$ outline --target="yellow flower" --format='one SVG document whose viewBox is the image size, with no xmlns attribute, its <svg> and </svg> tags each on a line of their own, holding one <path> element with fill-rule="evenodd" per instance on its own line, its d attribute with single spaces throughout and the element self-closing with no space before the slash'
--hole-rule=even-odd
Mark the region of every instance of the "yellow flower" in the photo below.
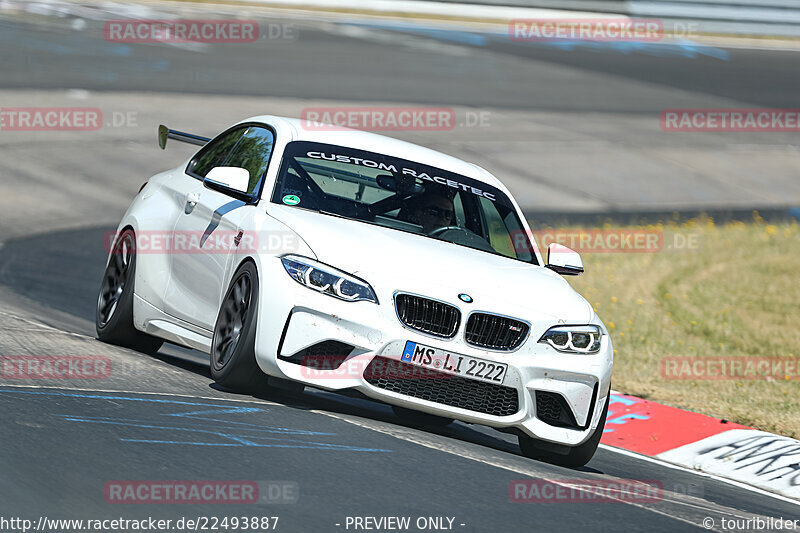
<svg viewBox="0 0 800 533">
<path fill-rule="evenodd" d="M 615 329 L 615 325 L 614 322 L 609 322 L 609 329 Z"/>
<path fill-rule="evenodd" d="M 777 226 L 773 225 L 768 225 L 765 227 L 765 231 L 768 235 L 772 236 L 776 234 L 777 232 Z"/>
<path fill-rule="evenodd" d="M 671 293 L 665 293 L 664 298 L 668 300 L 672 298 L 672 297 Z"/>
<path fill-rule="evenodd" d="M 633 321 L 630 319 L 628 319 L 627 322 L 628 325 L 632 325 Z"/>
<path fill-rule="evenodd" d="M 640 305 L 643 304 L 643 300 L 642 299 L 638 299 L 637 298 L 636 303 Z"/>
<path fill-rule="evenodd" d="M 620 337 L 624 337 L 625 335 L 625 333 L 624 332 L 620 332 L 619 335 Z"/>
<path fill-rule="evenodd" d="M 617 301 L 617 297 L 613 296 L 611 298 L 611 302 L 614 303 L 618 302 Z"/>
<path fill-rule="evenodd" d="M 698 325 L 697 324 L 697 322 L 693 320 L 692 322 L 691 320 L 691 325 L 694 326 Z"/>
</svg>

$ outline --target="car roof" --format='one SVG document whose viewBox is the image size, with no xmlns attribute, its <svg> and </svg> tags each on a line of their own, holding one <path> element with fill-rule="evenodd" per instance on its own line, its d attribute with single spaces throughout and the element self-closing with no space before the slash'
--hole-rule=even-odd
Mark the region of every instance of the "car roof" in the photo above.
<svg viewBox="0 0 800 533">
<path fill-rule="evenodd" d="M 287 142 L 298 140 L 331 144 L 388 155 L 443 169 L 475 179 L 496 187 L 510 196 L 506 187 L 493 175 L 479 166 L 449 155 L 415 144 L 378 134 L 336 126 L 327 127 L 319 123 L 311 123 L 307 120 L 269 115 L 262 115 L 249 118 L 240 122 L 262 122 L 274 127 L 279 138 L 283 135 Z"/>
</svg>

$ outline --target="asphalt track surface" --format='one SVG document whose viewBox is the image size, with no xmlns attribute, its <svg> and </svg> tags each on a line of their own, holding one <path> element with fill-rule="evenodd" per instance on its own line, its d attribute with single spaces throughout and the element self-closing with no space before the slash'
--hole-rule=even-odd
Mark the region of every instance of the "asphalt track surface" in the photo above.
<svg viewBox="0 0 800 533">
<path fill-rule="evenodd" d="M 126 518 L 198 516 L 280 516 L 282 531 L 342 531 L 347 516 L 455 516 L 458 531 L 509 531 L 526 530 L 545 531 L 671 531 L 700 530 L 703 518 L 761 517 L 797 517 L 799 506 L 708 478 L 601 448 L 587 466 L 575 471 L 522 458 L 513 437 L 485 428 L 458 423 L 444 430 L 405 426 L 384 404 L 312 390 L 294 398 L 272 395 L 249 397 L 218 390 L 209 378 L 205 355 L 167 346 L 156 358 L 100 343 L 93 338 L 92 322 L 95 288 L 102 274 L 105 252 L 101 243 L 107 226 L 49 233 L 5 242 L 0 263 L 5 306 L 0 333 L 4 354 L 86 354 L 112 357 L 112 373 L 107 379 L 73 382 L 3 380 L 0 390 L 0 418 L 4 446 L 0 458 L 0 507 L 3 516 L 66 518 Z M 103 490 L 107 482 L 123 480 L 250 480 L 294 483 L 299 490 L 299 500 L 291 504 L 211 505 L 123 505 L 106 503 Z M 643 503 L 511 503 L 508 485 L 518 479 L 569 480 L 650 480 L 664 486 L 663 500 Z"/>
<path fill-rule="evenodd" d="M 325 99 L 332 98 L 362 102 L 379 101 L 578 112 L 656 113 L 665 108 L 717 106 L 723 102 L 732 106 L 789 108 L 797 106 L 797 89 L 800 85 L 800 53 L 790 50 L 756 50 L 699 46 L 689 42 L 677 45 L 621 43 L 516 43 L 501 35 L 420 28 L 417 24 L 364 21 L 356 18 L 318 25 L 297 19 L 261 18 L 263 38 L 253 46 L 230 44 L 191 46 L 136 45 L 102 40 L 103 21 L 89 21 L 77 32 L 71 25 L 71 18 L 56 19 L 47 24 L 0 21 L 3 73 L 0 88 L 79 88 L 96 91 L 148 91 Z M 269 27 L 286 29 L 269 39 Z"/>
<path fill-rule="evenodd" d="M 383 404 L 309 389 L 301 397 L 234 395 L 213 386 L 204 354 L 166 346 L 155 358 L 94 340 L 94 302 L 105 259 L 104 240 L 140 183 L 127 179 L 139 171 L 126 170 L 104 176 L 93 164 L 102 158 L 104 169 L 141 157 L 136 143 L 126 156 L 111 154 L 106 146 L 24 147 L 3 139 L 3 195 L 14 200 L 4 213 L 0 253 L 0 354 L 5 355 L 101 355 L 111 357 L 114 371 L 104 380 L 66 382 L 0 380 L 0 516 L 31 518 L 170 518 L 206 516 L 280 516 L 278 531 L 343 531 L 347 516 L 453 517 L 455 531 L 701 531 L 704 517 L 714 518 L 717 532 L 722 518 L 799 517 L 798 505 L 716 480 L 601 448 L 587 467 L 572 471 L 521 457 L 514 438 L 489 429 L 457 423 L 443 430 L 405 425 Z M 77 87 L 94 91 L 208 92 L 212 94 L 319 97 L 350 95 L 356 102 L 388 99 L 420 103 L 456 102 L 472 106 L 557 106 L 566 111 L 609 109 L 621 112 L 661 109 L 661 89 L 638 90 L 635 82 L 626 94 L 559 80 L 555 49 L 510 49 L 505 54 L 537 57 L 536 70 L 503 69 L 502 62 L 482 63 L 480 52 L 467 57 L 454 50 L 446 57 L 397 47 L 393 37 L 382 44 L 329 30 L 309 31 L 286 53 L 251 55 L 229 52 L 193 55 L 184 50 L 158 49 L 158 58 L 147 55 L 121 60 L 56 19 L 46 31 L 36 24 L 1 21 L 2 89 L 60 89 Z M 116 505 L 105 502 L 104 484 L 117 480 L 243 480 L 287 482 L 299 489 L 297 503 L 236 505 Z M 693 101 L 734 98 L 749 105 L 790 105 L 798 75 L 796 56 L 781 52 L 731 51 L 737 71 L 754 72 L 756 82 L 731 87 L 703 61 L 686 63 L 678 96 Z M 511 503 L 508 484 L 517 479 L 566 480 L 655 480 L 665 488 L 663 500 L 649 503 Z M 580 49 L 569 60 L 583 63 L 587 84 L 606 60 L 633 80 L 648 79 L 648 67 L 676 60 L 669 57 Z M 19 169 L 13 154 L 22 154 L 26 180 L 58 192 L 36 204 L 13 180 Z M 476 47 L 509 47 L 508 43 L 487 42 Z M 160 163 L 166 156 L 159 154 L 141 165 Z M 549 79 L 531 92 L 532 79 Z M 71 175 L 85 176 L 84 181 L 62 182 Z M 88 214 L 85 195 L 97 210 Z M 123 140 L 115 146 L 125 153 Z"/>
</svg>

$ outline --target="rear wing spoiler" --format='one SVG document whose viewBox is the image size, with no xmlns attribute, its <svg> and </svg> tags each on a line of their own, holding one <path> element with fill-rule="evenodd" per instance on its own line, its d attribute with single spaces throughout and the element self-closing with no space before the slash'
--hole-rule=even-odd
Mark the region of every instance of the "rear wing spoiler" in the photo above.
<svg viewBox="0 0 800 533">
<path fill-rule="evenodd" d="M 212 139 L 170 129 L 164 125 L 159 125 L 158 130 L 158 141 L 159 147 L 164 150 L 168 139 L 172 139 L 183 142 L 200 146 L 204 146 Z"/>
</svg>

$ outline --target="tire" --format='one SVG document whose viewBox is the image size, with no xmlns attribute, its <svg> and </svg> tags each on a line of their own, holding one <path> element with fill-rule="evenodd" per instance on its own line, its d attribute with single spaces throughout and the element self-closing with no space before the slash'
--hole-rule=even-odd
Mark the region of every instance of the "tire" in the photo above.
<svg viewBox="0 0 800 533">
<path fill-rule="evenodd" d="M 562 447 L 566 453 L 559 453 L 550 449 L 543 449 L 548 444 L 526 435 L 519 435 L 519 444 L 523 455 L 529 458 L 565 467 L 576 468 L 583 466 L 589 462 L 595 453 L 602 437 L 608 411 L 610 394 L 606 398 L 602 415 L 594 432 L 586 442 L 576 447 Z"/>
<path fill-rule="evenodd" d="M 410 409 L 403 407 L 393 405 L 392 408 L 396 416 L 405 422 L 415 425 L 429 426 L 434 427 L 444 427 L 454 422 L 454 418 L 443 417 Z"/>
<path fill-rule="evenodd" d="M 104 342 L 131 348 L 138 351 L 150 354 L 156 353 L 164 341 L 136 330 L 133 324 L 133 309 L 134 285 L 136 265 L 135 235 L 132 229 L 125 229 L 115 242 L 101 284 L 96 307 L 96 331 L 98 339 Z"/>
<path fill-rule="evenodd" d="M 241 265 L 234 275 L 222 303 L 215 325 L 210 356 L 210 364 L 211 376 L 218 385 L 236 392 L 250 393 L 265 389 L 267 385 L 267 378 L 256 362 L 255 355 L 256 317 L 258 305 L 259 284 L 257 270 L 252 262 L 248 261 Z"/>
</svg>

